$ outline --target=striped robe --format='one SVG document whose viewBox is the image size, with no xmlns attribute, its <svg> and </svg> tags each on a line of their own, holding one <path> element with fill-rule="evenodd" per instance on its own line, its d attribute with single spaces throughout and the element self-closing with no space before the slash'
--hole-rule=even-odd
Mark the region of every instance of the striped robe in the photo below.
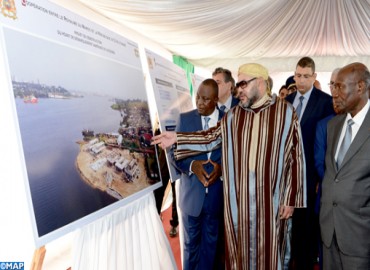
<svg viewBox="0 0 370 270">
<path fill-rule="evenodd" d="M 304 152 L 301 138 L 299 122 L 292 106 L 274 95 L 265 99 L 264 103 L 260 107 L 252 109 L 246 109 L 239 105 L 230 110 L 220 121 L 217 126 L 205 131 L 193 133 L 177 133 L 177 144 L 175 148 L 175 158 L 180 159 L 222 146 L 222 165 L 224 184 L 226 259 L 227 269 L 282 269 L 289 259 L 287 252 L 290 242 L 286 235 L 286 229 L 291 220 L 279 220 L 279 205 L 285 205 L 299 207 L 306 207 Z"/>
</svg>

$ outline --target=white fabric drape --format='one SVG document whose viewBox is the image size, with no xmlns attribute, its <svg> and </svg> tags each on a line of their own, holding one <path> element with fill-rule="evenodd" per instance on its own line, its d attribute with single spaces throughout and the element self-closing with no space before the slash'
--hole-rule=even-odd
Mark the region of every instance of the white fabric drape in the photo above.
<svg viewBox="0 0 370 270">
<path fill-rule="evenodd" d="M 213 70 L 217 66 L 223 66 L 235 71 L 240 64 L 253 61 L 266 62 L 270 71 L 285 71 L 294 70 L 296 63 L 301 56 L 310 56 L 314 58 L 320 71 L 331 71 L 335 68 L 355 61 L 359 61 L 370 64 L 370 0 L 290 0 L 206 1 L 197 1 L 139 0 L 135 1 L 123 0 L 78 0 L 83 4 L 97 12 L 119 23 L 128 27 L 157 42 L 173 53 L 185 57 L 195 65 Z M 286 62 L 295 63 L 287 66 Z"/>
<path fill-rule="evenodd" d="M 154 197 L 152 192 L 139 199 L 88 225 L 78 230 L 73 248 L 74 259 L 72 269 L 77 270 L 112 270 L 119 269 L 138 270 L 145 269 L 157 270 L 167 269 L 165 270 L 177 269 L 175 260 L 155 206 Z"/>
</svg>

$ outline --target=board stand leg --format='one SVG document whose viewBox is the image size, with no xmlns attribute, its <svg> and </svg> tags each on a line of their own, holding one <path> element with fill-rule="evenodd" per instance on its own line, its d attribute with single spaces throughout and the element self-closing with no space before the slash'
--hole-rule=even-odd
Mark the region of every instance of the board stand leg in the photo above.
<svg viewBox="0 0 370 270">
<path fill-rule="evenodd" d="M 41 270 L 42 268 L 42 267 L 46 252 L 45 246 L 43 246 L 35 250 L 30 270 Z"/>
</svg>

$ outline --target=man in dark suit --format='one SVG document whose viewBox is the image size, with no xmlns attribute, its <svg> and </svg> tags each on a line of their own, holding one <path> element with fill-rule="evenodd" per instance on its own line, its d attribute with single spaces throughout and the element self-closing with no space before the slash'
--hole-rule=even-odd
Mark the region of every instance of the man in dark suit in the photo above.
<svg viewBox="0 0 370 270">
<path fill-rule="evenodd" d="M 315 165 L 321 181 L 319 182 L 321 183 L 323 179 L 325 171 L 325 157 L 327 146 L 327 125 L 330 120 L 337 114 L 341 113 L 338 108 L 334 108 L 335 114 L 329 116 L 319 121 L 316 128 L 315 143 L 314 151 L 315 153 Z M 331 94 L 332 92 L 333 94 L 335 80 L 340 69 L 341 68 L 337 68 L 332 72 L 329 85 Z"/>
<path fill-rule="evenodd" d="M 331 96 L 320 90 L 316 89 L 313 85 L 316 79 L 315 64 L 311 58 L 307 57 L 303 57 L 298 61 L 295 72 L 294 79 L 296 83 L 297 91 L 287 96 L 286 100 L 292 104 L 296 110 L 300 123 L 306 163 L 306 174 L 307 184 L 306 188 L 307 200 L 307 208 L 296 209 L 293 214 L 292 231 L 292 268 L 299 270 L 307 269 L 312 270 L 318 255 L 318 244 L 319 230 L 318 217 L 314 211 L 316 195 L 316 187 L 319 181 L 319 177 L 315 168 L 314 151 L 314 145 L 316 126 L 318 121 L 334 113 L 333 105 Z"/>
<path fill-rule="evenodd" d="M 335 117 L 328 123 L 328 147 L 325 162 L 326 170 L 322 186 L 322 191 L 320 215 L 321 236 L 323 241 L 324 269 L 330 270 L 343 269 L 370 269 L 370 134 L 370 106 L 368 88 L 370 84 L 370 74 L 368 68 L 361 63 L 353 63 L 341 68 L 335 81 L 333 94 L 334 106 L 346 113 Z"/>
<path fill-rule="evenodd" d="M 319 214 L 320 207 L 321 193 L 322 188 L 321 188 L 324 175 L 325 171 L 325 158 L 327 146 L 327 123 L 336 115 L 330 115 L 325 118 L 321 120 L 317 123 L 316 130 L 314 150 L 315 166 L 318 173 L 320 179 L 319 181 L 315 205 L 315 214 Z M 337 68 L 332 72 L 329 85 L 331 93 L 333 93 L 335 80 L 340 68 Z M 321 236 L 319 239 L 319 269 L 323 269 L 322 258 L 323 258 L 322 251 Z M 338 108 L 334 108 L 336 114 L 342 113 Z"/>
<path fill-rule="evenodd" d="M 223 67 L 219 67 L 214 70 L 214 71 L 212 75 L 212 78 L 217 82 L 219 91 L 218 98 L 218 107 L 219 107 L 221 111 L 226 112 L 239 103 L 239 99 L 235 98 L 233 94 L 235 86 L 235 82 L 234 78 L 233 78 L 230 70 L 222 68 Z"/>
<path fill-rule="evenodd" d="M 211 152 L 188 158 L 176 162 L 178 168 L 181 172 L 179 199 L 179 204 L 182 214 L 182 219 L 184 230 L 184 238 L 183 269 L 213 269 L 220 266 L 216 261 L 223 255 L 219 254 L 216 259 L 217 246 L 223 221 L 223 184 L 221 180 L 221 150 L 220 148 Z M 218 121 L 222 118 L 223 112 L 217 109 L 218 93 L 218 84 L 212 79 L 206 79 L 200 84 L 196 97 L 196 101 L 197 109 L 180 115 L 177 131 L 190 132 L 206 129 L 216 125 Z"/>
</svg>

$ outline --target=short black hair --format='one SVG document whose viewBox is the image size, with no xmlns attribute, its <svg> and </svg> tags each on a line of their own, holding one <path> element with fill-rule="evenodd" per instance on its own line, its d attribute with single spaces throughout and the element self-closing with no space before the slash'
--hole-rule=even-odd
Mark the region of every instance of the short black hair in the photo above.
<svg viewBox="0 0 370 270">
<path fill-rule="evenodd" d="M 313 73 L 315 73 L 315 63 L 313 59 L 309 57 L 304 57 L 302 58 L 298 61 L 297 66 L 299 66 L 303 68 L 306 68 L 307 67 L 312 69 Z"/>
<path fill-rule="evenodd" d="M 215 93 L 215 96 L 218 97 L 218 86 L 217 82 L 213 79 L 209 78 L 210 79 L 205 79 L 201 84 L 203 85 L 212 87 Z"/>
</svg>

